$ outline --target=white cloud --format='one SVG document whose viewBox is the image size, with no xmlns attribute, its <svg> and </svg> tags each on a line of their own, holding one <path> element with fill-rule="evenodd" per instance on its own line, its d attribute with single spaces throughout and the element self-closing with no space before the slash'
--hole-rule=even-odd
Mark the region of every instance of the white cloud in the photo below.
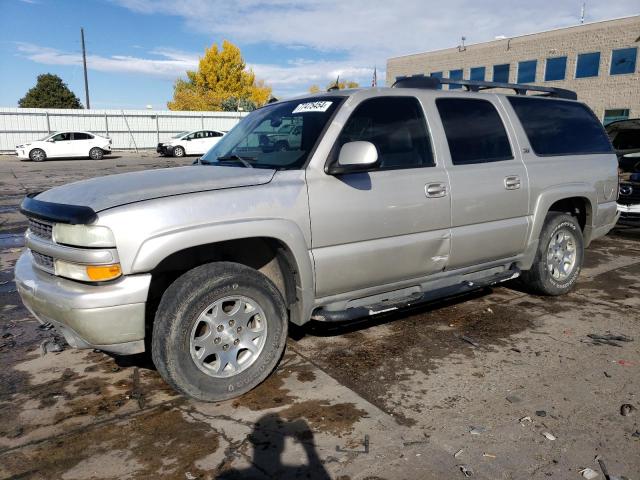
<svg viewBox="0 0 640 480">
<path fill-rule="evenodd" d="M 578 24 L 581 2 L 574 0 L 513 0 L 508 2 L 492 0 L 449 0 L 445 2 L 430 0 L 404 0 L 400 2 L 376 0 L 309 0 L 302 2 L 285 0 L 112 0 L 122 6 L 137 13 L 170 15 L 180 18 L 188 29 L 205 34 L 218 43 L 225 38 L 239 44 L 276 44 L 282 47 L 282 61 L 276 64 L 259 62 L 250 65 L 258 76 L 274 87 L 277 96 L 304 92 L 312 82 L 324 86 L 339 74 L 344 78 L 354 79 L 365 85 L 370 84 L 373 66 L 377 65 L 379 82 L 384 79 L 384 68 L 388 57 L 455 46 L 464 35 L 468 44 L 489 40 L 499 35 L 511 36 Z M 88 62 L 91 69 L 135 73 L 173 79 L 196 66 L 200 53 L 158 48 L 145 55 L 128 56 L 116 55 L 108 57 L 90 54 Z M 606 1 L 588 2 L 586 22 L 639 13 L 637 0 Z M 29 44 L 21 44 L 20 51 L 32 60 L 41 63 L 74 65 L 80 63 L 80 55 Z M 306 48 L 325 55 L 325 60 L 296 59 Z"/>
<path fill-rule="evenodd" d="M 144 58 L 132 56 L 116 55 L 108 57 L 97 55 L 87 55 L 87 61 L 88 67 L 93 70 L 109 72 L 119 72 L 141 74 L 173 79 L 181 75 L 188 69 L 194 69 L 198 64 L 198 55 L 170 49 L 157 49 L 150 52 L 148 52 L 161 58 Z M 77 53 L 65 52 L 53 48 L 45 47 L 30 43 L 18 42 L 17 47 L 18 52 L 34 62 L 50 65 L 80 65 L 82 61 L 81 55 Z"/>
</svg>

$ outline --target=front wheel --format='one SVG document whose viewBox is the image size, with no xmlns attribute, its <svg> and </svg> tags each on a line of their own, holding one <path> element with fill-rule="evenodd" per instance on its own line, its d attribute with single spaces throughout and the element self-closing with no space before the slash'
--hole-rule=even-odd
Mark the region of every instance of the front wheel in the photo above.
<svg viewBox="0 0 640 480">
<path fill-rule="evenodd" d="M 561 295 L 569 292 L 576 283 L 582 266 L 584 253 L 584 244 L 582 232 L 576 218 L 567 214 L 551 212 L 548 215 L 540 235 L 538 247 L 534 262 L 530 270 L 523 272 L 521 279 L 523 283 L 537 293 L 545 295 Z"/>
<path fill-rule="evenodd" d="M 261 383 L 275 368 L 284 351 L 287 334 L 287 312 L 282 296 L 273 283 L 261 273 L 244 265 L 228 262 L 216 262 L 194 268 L 181 276 L 166 290 L 159 305 L 153 328 L 152 345 L 152 358 L 160 374 L 177 391 L 200 401 L 219 401 L 239 396 Z"/>
<path fill-rule="evenodd" d="M 185 151 L 183 147 L 179 146 L 178 146 L 173 149 L 173 156 L 178 157 L 182 157 L 185 155 Z"/>
<path fill-rule="evenodd" d="M 94 160 L 101 160 L 104 156 L 104 151 L 100 148 L 95 147 L 91 149 L 89 153 L 89 157 Z"/>
<path fill-rule="evenodd" d="M 31 150 L 29 154 L 30 159 L 35 162 L 40 162 L 45 160 L 46 158 L 46 153 L 41 149 L 38 148 Z"/>
</svg>

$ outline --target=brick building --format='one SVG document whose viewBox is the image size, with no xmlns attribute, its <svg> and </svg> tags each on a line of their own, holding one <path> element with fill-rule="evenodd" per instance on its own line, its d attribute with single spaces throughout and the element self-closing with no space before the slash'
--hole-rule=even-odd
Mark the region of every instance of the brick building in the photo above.
<svg viewBox="0 0 640 480">
<path fill-rule="evenodd" d="M 577 92 L 578 99 L 588 104 L 605 124 L 616 119 L 640 117 L 640 74 L 638 52 L 640 45 L 640 15 L 597 22 L 470 45 L 392 58 L 387 61 L 387 84 L 391 85 L 398 76 L 421 74 L 443 77 L 531 84 L 566 88 Z M 460 87 L 449 85 L 448 88 Z"/>
</svg>

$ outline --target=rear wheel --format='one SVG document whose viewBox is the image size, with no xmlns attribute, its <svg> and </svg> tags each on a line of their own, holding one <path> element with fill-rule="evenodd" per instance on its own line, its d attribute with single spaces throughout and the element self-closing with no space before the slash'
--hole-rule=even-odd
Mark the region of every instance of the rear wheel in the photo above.
<svg viewBox="0 0 640 480">
<path fill-rule="evenodd" d="M 46 153 L 41 149 L 38 148 L 31 150 L 29 154 L 30 159 L 35 162 L 40 162 L 45 160 L 46 158 Z"/>
<path fill-rule="evenodd" d="M 577 281 L 583 263 L 584 247 L 582 232 L 576 218 L 567 214 L 549 212 L 540 236 L 537 253 L 531 269 L 523 272 L 521 278 L 523 283 L 537 293 L 545 295 L 559 295 L 567 293 L 572 289 Z"/>
<path fill-rule="evenodd" d="M 235 397 L 249 391 L 263 381 L 277 365 L 284 350 L 287 334 L 287 314 L 283 298 L 273 283 L 261 273 L 243 265 L 227 262 L 216 262 L 197 267 L 180 276 L 164 293 L 157 311 L 152 338 L 152 358 L 159 372 L 174 389 L 197 400 L 218 401 Z"/>
<path fill-rule="evenodd" d="M 94 160 L 101 160 L 104 156 L 104 151 L 100 148 L 95 147 L 91 149 L 89 153 L 89 157 Z"/>
<path fill-rule="evenodd" d="M 178 146 L 173 149 L 173 155 L 176 157 L 182 157 L 185 155 L 185 151 L 183 147 L 179 146 Z"/>
</svg>

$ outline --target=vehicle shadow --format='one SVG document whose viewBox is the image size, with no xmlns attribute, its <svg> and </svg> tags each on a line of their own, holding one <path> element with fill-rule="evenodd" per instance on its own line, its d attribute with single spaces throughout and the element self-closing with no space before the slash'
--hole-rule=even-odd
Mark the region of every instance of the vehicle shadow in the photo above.
<svg viewBox="0 0 640 480">
<path fill-rule="evenodd" d="M 253 479 L 275 479 L 282 480 L 302 478 L 316 480 L 329 480 L 330 476 L 324 467 L 316 450 L 313 433 L 305 420 L 286 421 L 276 413 L 271 413 L 263 416 L 254 424 L 253 429 L 248 438 L 253 448 L 253 455 L 250 466 L 244 469 L 233 469 L 225 471 L 216 477 L 217 480 Z M 282 463 L 282 455 L 285 449 L 285 442 L 286 438 L 291 438 L 303 447 L 306 457 L 306 463 L 301 465 L 286 465 Z"/>
</svg>

